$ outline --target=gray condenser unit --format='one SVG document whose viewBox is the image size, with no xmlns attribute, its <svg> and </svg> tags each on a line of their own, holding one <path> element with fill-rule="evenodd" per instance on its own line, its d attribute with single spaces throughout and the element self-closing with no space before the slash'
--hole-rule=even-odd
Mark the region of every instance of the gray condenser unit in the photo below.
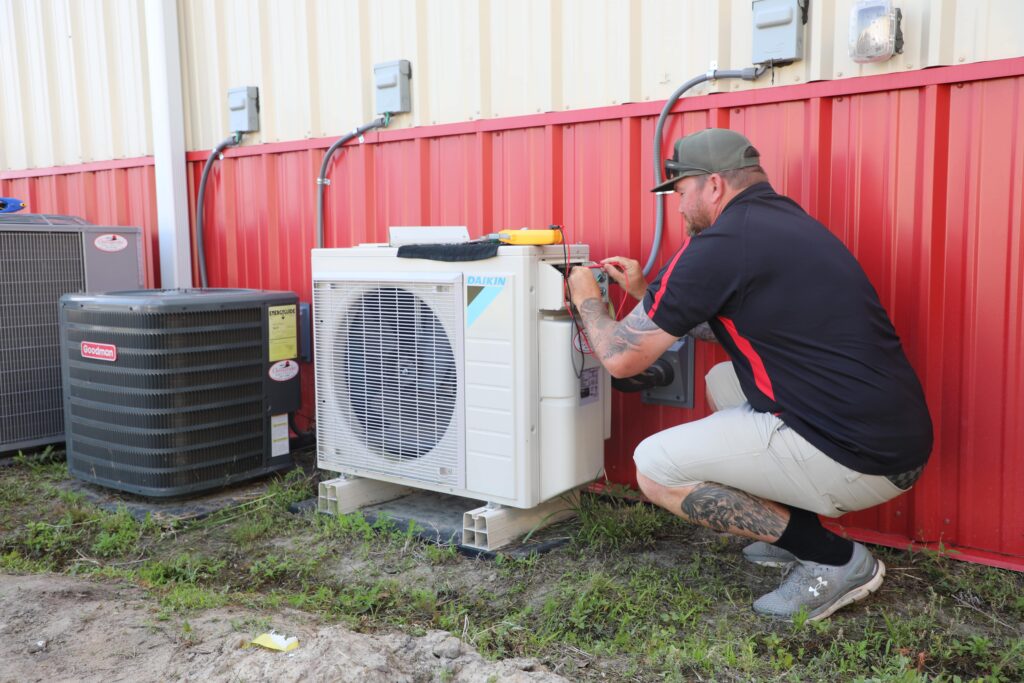
<svg viewBox="0 0 1024 683">
<path fill-rule="evenodd" d="M 64 441 L 58 318 L 58 299 L 65 293 L 136 289 L 143 286 L 141 230 L 137 227 L 95 226 L 75 217 L 32 214 L 0 215 L 0 385 L 0 453 Z"/>
<path fill-rule="evenodd" d="M 73 294 L 61 297 L 60 316 L 68 472 L 87 482 L 150 497 L 171 497 L 209 490 L 290 466 L 287 414 L 300 408 L 298 353 L 298 297 L 293 293 L 238 289 L 187 289 L 116 292 L 101 295 Z"/>
</svg>

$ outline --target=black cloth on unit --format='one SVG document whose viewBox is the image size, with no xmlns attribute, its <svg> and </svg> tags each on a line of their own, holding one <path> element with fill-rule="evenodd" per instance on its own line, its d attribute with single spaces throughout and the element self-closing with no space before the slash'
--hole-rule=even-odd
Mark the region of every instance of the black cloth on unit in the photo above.
<svg viewBox="0 0 1024 683">
<path fill-rule="evenodd" d="M 411 258 L 451 262 L 460 262 L 482 260 L 495 257 L 500 244 L 497 240 L 482 242 L 474 242 L 454 244 L 419 244 L 403 245 L 398 248 L 397 256 L 401 258 Z"/>
</svg>

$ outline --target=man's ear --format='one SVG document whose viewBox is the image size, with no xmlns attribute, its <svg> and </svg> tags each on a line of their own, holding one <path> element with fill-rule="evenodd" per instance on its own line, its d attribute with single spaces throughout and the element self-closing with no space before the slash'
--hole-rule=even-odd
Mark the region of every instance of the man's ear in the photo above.
<svg viewBox="0 0 1024 683">
<path fill-rule="evenodd" d="M 724 178 L 717 173 L 712 173 L 708 179 L 708 183 L 710 183 L 713 194 L 712 201 L 717 201 L 723 197 L 726 191 L 726 186 Z"/>
</svg>

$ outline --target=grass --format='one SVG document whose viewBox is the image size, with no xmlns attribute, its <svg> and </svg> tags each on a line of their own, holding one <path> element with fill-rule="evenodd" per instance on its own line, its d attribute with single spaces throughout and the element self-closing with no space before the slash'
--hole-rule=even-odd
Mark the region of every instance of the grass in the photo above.
<svg viewBox="0 0 1024 683">
<path fill-rule="evenodd" d="M 454 547 L 420 543 L 414 527 L 396 527 L 383 517 L 371 523 L 361 516 L 291 515 L 287 505 L 315 495 L 315 481 L 298 471 L 270 482 L 263 496 L 197 521 L 166 528 L 150 519 L 138 521 L 123 507 L 106 512 L 66 488 L 67 473 L 58 453 L 49 452 L 0 470 L 0 571 L 8 573 L 58 572 L 132 583 L 149 591 L 157 621 L 179 616 L 182 642 L 194 642 L 188 615 L 227 604 L 251 609 L 259 616 L 231 622 L 232 629 L 260 631 L 278 608 L 306 611 L 312 620 L 338 622 L 359 630 L 400 629 L 415 636 L 437 627 L 454 633 L 489 657 L 534 657 L 572 680 L 684 681 L 689 680 L 1024 681 L 1024 575 L 950 560 L 935 554 L 876 549 L 891 570 L 879 595 L 824 622 L 777 622 L 756 618 L 748 608 L 753 599 L 777 585 L 780 573 L 746 565 L 740 556 L 741 541 L 686 525 L 665 512 L 622 498 L 586 495 L 574 502 L 578 517 L 552 532 L 573 540 L 546 554 L 480 560 L 460 555 Z"/>
</svg>

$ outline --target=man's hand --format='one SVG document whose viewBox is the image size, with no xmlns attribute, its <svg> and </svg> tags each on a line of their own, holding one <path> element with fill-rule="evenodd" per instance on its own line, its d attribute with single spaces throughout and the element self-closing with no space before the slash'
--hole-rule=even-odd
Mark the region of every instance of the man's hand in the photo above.
<svg viewBox="0 0 1024 683">
<path fill-rule="evenodd" d="M 568 282 L 571 298 L 571 303 L 579 310 L 582 306 L 582 302 L 592 298 L 601 299 L 601 293 L 600 288 L 590 268 L 583 266 L 574 266 L 570 272 Z"/>
<path fill-rule="evenodd" d="M 642 269 L 638 261 L 620 256 L 614 256 L 602 260 L 600 264 L 609 277 L 622 287 L 631 296 L 637 300 L 642 300 L 647 290 L 647 283 L 644 279 Z"/>
</svg>

